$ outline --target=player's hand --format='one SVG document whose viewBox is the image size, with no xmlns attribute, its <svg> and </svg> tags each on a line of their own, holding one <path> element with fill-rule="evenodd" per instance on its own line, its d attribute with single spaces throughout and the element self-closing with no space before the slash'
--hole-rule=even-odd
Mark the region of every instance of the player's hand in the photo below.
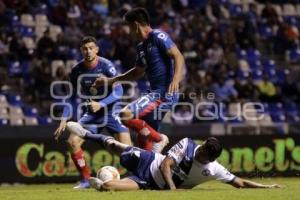
<svg viewBox="0 0 300 200">
<path fill-rule="evenodd" d="M 176 81 L 173 80 L 169 86 L 168 93 L 171 94 L 177 93 L 179 90 L 179 83 L 180 82 Z"/>
<path fill-rule="evenodd" d="M 101 109 L 102 108 L 100 103 L 92 100 L 91 99 L 88 103 L 88 106 L 90 106 L 90 110 L 94 113 L 95 113 Z"/>
<path fill-rule="evenodd" d="M 278 184 L 273 184 L 271 185 L 267 185 L 267 188 L 282 188 L 284 187 Z"/>
<path fill-rule="evenodd" d="M 58 140 L 61 135 L 64 131 L 66 127 L 67 122 L 65 121 L 67 120 L 63 120 L 59 123 L 61 124 L 59 126 L 54 133 L 54 136 L 55 140 Z"/>
</svg>

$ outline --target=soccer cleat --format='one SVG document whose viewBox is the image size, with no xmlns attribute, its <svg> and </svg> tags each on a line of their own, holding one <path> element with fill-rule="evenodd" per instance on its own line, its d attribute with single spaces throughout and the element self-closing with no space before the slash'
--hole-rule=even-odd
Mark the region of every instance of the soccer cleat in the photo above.
<svg viewBox="0 0 300 200">
<path fill-rule="evenodd" d="M 80 182 L 80 183 L 74 187 L 72 188 L 75 189 L 87 189 L 91 187 L 90 184 L 91 183 L 87 180 L 83 180 L 81 181 Z"/>
<path fill-rule="evenodd" d="M 164 148 L 169 142 L 169 140 L 167 136 L 163 134 L 161 134 L 161 141 L 159 142 L 155 142 L 153 143 L 153 147 L 152 151 L 155 153 L 161 153 Z"/>
<path fill-rule="evenodd" d="M 83 138 L 84 138 L 87 132 L 87 130 L 82 127 L 79 123 L 70 121 L 68 123 L 67 121 L 66 129 L 71 133 L 75 134 L 80 137 Z"/>
<path fill-rule="evenodd" d="M 98 178 L 94 177 L 90 177 L 89 180 L 90 187 L 95 189 L 97 190 L 101 190 L 101 188 L 104 182 Z"/>
</svg>

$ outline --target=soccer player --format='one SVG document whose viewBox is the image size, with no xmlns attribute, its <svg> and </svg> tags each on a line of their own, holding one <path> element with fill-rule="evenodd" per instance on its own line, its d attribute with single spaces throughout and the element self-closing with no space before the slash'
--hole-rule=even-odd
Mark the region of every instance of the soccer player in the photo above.
<svg viewBox="0 0 300 200">
<path fill-rule="evenodd" d="M 109 87 L 106 95 L 104 88 L 90 89 L 93 83 L 99 74 L 110 77 L 116 76 L 116 70 L 112 62 L 102 57 L 97 56 L 99 48 L 94 37 L 88 36 L 83 38 L 80 45 L 80 49 L 84 59 L 75 66 L 73 68 L 70 75 L 70 81 L 73 87 L 73 97 L 80 93 L 84 100 L 83 94 L 87 97 L 94 97 L 96 98 L 89 99 L 87 108 L 80 119 L 79 123 L 87 126 L 87 130 L 93 134 L 101 133 L 103 127 L 98 124 L 103 124 L 107 128 L 108 132 L 115 136 L 116 139 L 125 144 L 131 144 L 130 134 L 125 126 L 121 124 L 118 114 L 121 108 L 120 106 L 116 106 L 116 104 L 123 95 L 123 90 L 121 85 L 118 85 L 113 88 Z M 80 173 L 83 180 L 74 189 L 88 188 L 89 184 L 88 180 L 90 176 L 89 169 L 85 160 L 83 151 L 81 147 L 84 141 L 84 140 L 71 132 L 67 141 L 73 162 Z M 65 129 L 71 122 L 67 122 L 66 118 L 70 115 L 70 111 L 68 107 L 64 107 L 62 119 L 58 128 L 54 133 L 56 140 L 62 134 Z M 100 98 L 101 95 L 106 96 L 104 98 Z M 77 85 L 78 82 L 81 85 Z M 96 95 L 100 95 L 97 98 Z"/>
<path fill-rule="evenodd" d="M 203 144 L 199 145 L 189 138 L 184 138 L 172 147 L 165 156 L 161 154 L 143 150 L 139 148 L 123 144 L 110 137 L 101 134 L 93 135 L 85 131 L 77 122 L 67 127 L 80 137 L 87 139 L 95 140 L 104 145 L 109 150 L 116 154 L 120 155 L 120 164 L 134 175 L 118 180 L 113 180 L 104 182 L 97 178 L 93 177 L 90 178 L 90 183 L 92 187 L 98 190 L 117 190 L 122 191 L 144 189 L 153 189 L 157 190 L 166 189 L 174 190 L 178 188 L 186 189 L 190 189 L 202 183 L 212 180 L 217 180 L 231 185 L 237 188 L 278 188 L 282 186 L 276 184 L 268 185 L 258 183 L 235 176 L 215 160 L 221 155 L 222 147 L 219 141 L 215 138 L 211 137 L 204 141 Z"/>
<path fill-rule="evenodd" d="M 97 79 L 94 85 L 95 87 L 104 85 L 105 84 L 111 85 L 119 81 L 133 81 L 138 79 L 146 74 L 151 86 L 151 92 L 141 97 L 124 108 L 120 113 L 120 117 L 124 125 L 138 133 L 138 147 L 148 150 L 152 150 L 159 153 L 168 142 L 168 139 L 165 135 L 158 133 L 160 122 L 166 112 L 171 109 L 172 105 L 178 101 L 178 93 L 179 84 L 181 80 L 184 66 L 184 60 L 183 56 L 167 33 L 157 29 L 152 29 L 150 25 L 150 19 L 147 11 L 143 8 L 136 8 L 127 12 L 124 17 L 129 26 L 131 35 L 140 41 L 136 48 L 137 52 L 137 57 L 135 65 L 132 69 L 121 75 L 111 78 L 101 77 Z"/>
</svg>

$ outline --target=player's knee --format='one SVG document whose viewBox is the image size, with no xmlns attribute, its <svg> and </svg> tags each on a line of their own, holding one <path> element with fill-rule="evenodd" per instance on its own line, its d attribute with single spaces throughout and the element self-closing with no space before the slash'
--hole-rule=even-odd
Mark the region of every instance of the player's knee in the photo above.
<svg viewBox="0 0 300 200">
<path fill-rule="evenodd" d="M 133 114 L 131 110 L 127 108 L 123 108 L 125 109 L 122 109 L 119 115 L 121 120 L 123 124 L 126 124 L 128 121 L 129 120 L 133 119 Z"/>
<path fill-rule="evenodd" d="M 74 150 L 78 148 L 80 148 L 80 142 L 77 138 L 70 136 L 67 141 L 67 143 L 70 149 Z"/>
</svg>

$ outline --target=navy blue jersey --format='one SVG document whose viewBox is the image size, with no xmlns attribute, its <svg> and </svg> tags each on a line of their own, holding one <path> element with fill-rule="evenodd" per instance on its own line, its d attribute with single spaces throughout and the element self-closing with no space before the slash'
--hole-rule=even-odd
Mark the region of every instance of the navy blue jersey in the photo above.
<svg viewBox="0 0 300 200">
<path fill-rule="evenodd" d="M 102 107 L 110 105 L 120 99 L 123 94 L 123 90 L 121 85 L 117 85 L 115 88 L 109 87 L 100 87 L 96 89 L 93 88 L 91 89 L 92 84 L 94 83 L 97 77 L 103 75 L 109 77 L 113 77 L 117 75 L 116 70 L 112 62 L 102 57 L 98 57 L 98 61 L 96 65 L 97 66 L 87 67 L 84 65 L 84 61 L 80 61 L 78 64 L 73 67 L 69 77 L 71 83 L 73 87 L 73 96 L 77 95 L 79 97 L 83 99 L 92 99 L 99 102 Z M 68 112 L 65 108 L 63 116 L 67 116 Z"/>
<path fill-rule="evenodd" d="M 175 45 L 174 43 L 168 35 L 168 34 L 160 30 L 154 29 L 149 35 L 147 39 L 137 45 L 137 53 L 136 66 L 145 68 L 146 75 L 150 83 L 151 90 L 157 91 L 157 92 L 162 94 L 167 92 L 169 85 L 173 79 L 174 71 L 172 59 L 167 53 L 168 49 L 169 49 Z"/>
</svg>

